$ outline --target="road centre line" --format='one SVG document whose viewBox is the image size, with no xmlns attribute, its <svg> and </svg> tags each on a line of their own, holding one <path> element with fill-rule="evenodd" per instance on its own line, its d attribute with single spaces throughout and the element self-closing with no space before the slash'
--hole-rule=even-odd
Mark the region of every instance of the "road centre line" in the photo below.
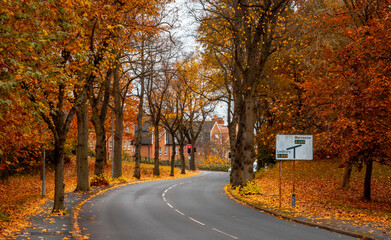
<svg viewBox="0 0 391 240">
<path fill-rule="evenodd" d="M 184 216 L 185 216 L 185 214 L 176 209 L 175 210 L 175 211 Z"/>
<path fill-rule="evenodd" d="M 175 211 L 183 216 L 187 216 L 186 215 L 177 209 L 175 208 L 169 203 L 168 202 L 165 197 L 165 193 L 167 193 L 167 191 L 177 186 L 177 185 L 181 185 L 185 183 L 190 183 L 195 181 L 190 181 L 188 182 L 183 182 L 175 184 L 166 189 L 162 194 L 162 197 L 165 203 L 171 208 L 175 210 Z M 233 239 L 239 239 L 238 237 L 234 236 L 220 230 L 215 228 L 211 228 L 213 230 L 219 233 L 229 237 Z M 206 224 L 195 219 L 191 217 L 188 217 L 188 219 L 207 228 L 210 228 Z"/>
<path fill-rule="evenodd" d="M 189 219 L 201 225 L 205 226 L 205 224 L 201 222 L 190 217 L 188 217 Z"/>
<path fill-rule="evenodd" d="M 230 237 L 234 239 L 238 239 L 238 238 L 232 235 L 226 233 L 215 228 L 212 228 L 213 230 L 222 234 Z"/>
</svg>

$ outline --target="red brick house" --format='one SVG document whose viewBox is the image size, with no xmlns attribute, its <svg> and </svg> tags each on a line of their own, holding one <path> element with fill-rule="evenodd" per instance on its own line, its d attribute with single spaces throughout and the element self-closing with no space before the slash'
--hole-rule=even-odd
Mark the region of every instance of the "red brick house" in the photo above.
<svg viewBox="0 0 391 240">
<path fill-rule="evenodd" d="M 214 116 L 211 121 L 206 121 L 201 132 L 196 144 L 197 149 L 197 155 L 202 156 L 205 158 L 209 155 L 213 154 L 218 156 L 222 159 L 228 159 L 229 145 L 229 139 L 228 128 L 225 124 L 224 119 L 216 116 Z"/>
<path fill-rule="evenodd" d="M 206 157 L 211 154 L 218 155 L 220 158 L 228 160 L 229 144 L 228 128 L 224 124 L 224 119 L 214 116 L 211 121 L 206 121 L 204 124 L 199 137 L 195 145 L 196 149 L 196 156 L 207 158 Z M 142 138 L 141 155 L 143 159 L 147 159 L 152 162 L 154 157 L 154 152 L 155 146 L 153 137 L 153 128 L 147 123 L 143 125 L 142 134 Z M 135 131 L 136 129 L 134 125 L 124 128 L 123 145 L 123 157 L 132 161 L 135 153 Z M 169 133 L 162 129 L 159 135 L 159 159 L 162 161 L 166 161 L 171 160 L 172 150 L 172 138 Z M 107 138 L 107 145 L 108 159 L 111 159 L 113 146 L 113 138 L 110 131 Z M 94 149 L 95 145 L 93 132 L 90 136 L 90 149 Z M 176 146 L 176 159 L 179 159 L 179 146 Z M 188 154 L 187 153 L 187 145 L 185 145 L 184 153 L 187 161 Z"/>
</svg>

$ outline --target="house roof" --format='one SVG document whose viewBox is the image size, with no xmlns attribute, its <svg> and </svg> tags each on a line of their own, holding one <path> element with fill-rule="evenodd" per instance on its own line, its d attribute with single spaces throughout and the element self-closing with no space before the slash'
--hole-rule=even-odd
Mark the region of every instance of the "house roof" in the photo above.
<svg viewBox="0 0 391 240">
<path fill-rule="evenodd" d="M 205 144 L 209 142 L 211 137 L 211 132 L 215 124 L 215 122 L 211 121 L 205 121 L 203 125 L 201 130 L 200 135 L 197 141 L 201 142 L 201 143 Z"/>
<path fill-rule="evenodd" d="M 204 132 L 211 132 L 211 131 L 213 128 L 215 124 L 215 122 L 213 121 L 205 121 L 201 131 Z"/>
<path fill-rule="evenodd" d="M 173 140 L 171 134 L 167 131 L 165 132 L 166 136 L 165 135 L 166 139 L 166 145 L 173 145 Z M 176 145 L 178 143 L 176 139 L 175 141 Z"/>
</svg>

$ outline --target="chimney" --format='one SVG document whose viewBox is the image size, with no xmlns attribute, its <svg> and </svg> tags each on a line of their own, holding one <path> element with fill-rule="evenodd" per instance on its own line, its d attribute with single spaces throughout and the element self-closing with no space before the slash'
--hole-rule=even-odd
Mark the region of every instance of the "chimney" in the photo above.
<svg viewBox="0 0 391 240">
<path fill-rule="evenodd" d="M 221 117 L 217 117 L 215 114 L 212 119 L 213 122 L 217 122 L 217 124 L 222 125 L 224 125 L 224 119 Z"/>
</svg>

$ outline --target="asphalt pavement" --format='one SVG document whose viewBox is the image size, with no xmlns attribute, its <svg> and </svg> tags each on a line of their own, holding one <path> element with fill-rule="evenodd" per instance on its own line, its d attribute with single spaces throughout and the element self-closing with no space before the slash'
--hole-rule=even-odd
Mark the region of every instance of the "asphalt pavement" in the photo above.
<svg viewBox="0 0 391 240">
<path fill-rule="evenodd" d="M 223 188 L 229 181 L 228 173 L 210 172 L 203 172 L 203 174 L 190 178 L 148 182 L 129 185 L 114 189 L 110 189 L 102 194 L 94 195 L 102 189 L 95 189 L 95 192 L 86 194 L 66 193 L 65 200 L 68 214 L 64 216 L 51 216 L 50 211 L 52 206 L 51 202 L 44 204 L 42 213 L 31 218 L 32 226 L 19 233 L 10 239 L 45 239 L 54 240 L 78 238 L 70 232 L 74 230 L 73 211 L 77 206 L 82 207 L 77 220 L 82 234 L 90 239 L 144 239 L 243 239 L 351 239 L 351 236 L 366 236 L 370 239 L 391 239 L 391 236 L 374 233 L 368 237 L 367 233 L 360 232 L 368 229 L 343 230 L 348 235 L 320 229 L 323 225 L 313 227 L 293 221 L 284 220 L 238 203 L 227 196 Z M 340 223 L 335 222 L 335 228 L 341 227 Z M 88 201 L 81 205 L 81 201 L 88 198 Z M 334 224 L 329 221 L 324 227 Z"/>
<path fill-rule="evenodd" d="M 83 233 L 93 239 L 141 239 L 145 240 L 162 239 L 212 240 L 217 239 L 266 239 L 270 240 L 285 239 L 317 239 L 321 240 L 340 239 L 352 239 L 351 237 L 333 232 L 279 219 L 251 208 L 244 206 L 229 198 L 225 193 L 223 189 L 229 179 L 226 173 L 204 172 L 203 174 L 189 179 L 177 179 L 173 180 L 130 185 L 114 191 L 110 191 L 87 202 L 81 209 L 78 221 Z"/>
</svg>

